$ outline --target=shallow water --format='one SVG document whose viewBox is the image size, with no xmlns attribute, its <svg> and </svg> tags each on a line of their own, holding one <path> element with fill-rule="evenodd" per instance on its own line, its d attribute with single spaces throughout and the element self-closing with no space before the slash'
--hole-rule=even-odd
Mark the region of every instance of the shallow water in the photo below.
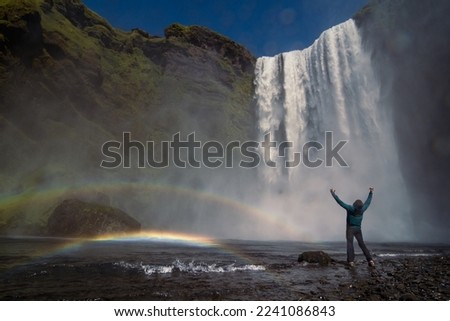
<svg viewBox="0 0 450 321">
<path fill-rule="evenodd" d="M 317 243 L 221 240 L 208 245 L 162 240 L 123 240 L 80 242 L 68 239 L 42 238 L 0 238 L 0 299 L 7 300 L 233 300 L 300 300 L 318 293 L 318 299 L 322 298 L 319 294 L 337 289 L 340 284 L 371 276 L 377 271 L 369 268 L 356 245 L 357 256 L 355 269 L 348 269 L 345 264 L 345 243 Z M 398 258 L 450 254 L 450 245 L 398 244 L 369 244 L 376 261 L 391 260 Z M 299 253 L 310 250 L 324 250 L 337 262 L 323 268 L 315 264 L 297 263 Z"/>
</svg>

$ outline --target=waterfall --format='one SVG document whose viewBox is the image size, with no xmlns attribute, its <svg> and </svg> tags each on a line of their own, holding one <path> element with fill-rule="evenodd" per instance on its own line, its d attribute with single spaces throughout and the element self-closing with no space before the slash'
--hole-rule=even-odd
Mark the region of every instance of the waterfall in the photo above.
<svg viewBox="0 0 450 321">
<path fill-rule="evenodd" d="M 264 189 L 264 206 L 281 219 L 299 225 L 299 234 L 303 233 L 310 239 L 321 239 L 323 235 L 317 236 L 316 231 L 324 232 L 327 237 L 340 235 L 341 231 L 332 223 L 344 225 L 343 214 L 329 195 L 329 188 L 334 187 L 342 198 L 350 204 L 357 198 L 366 199 L 369 185 L 375 187 L 374 201 L 365 221 L 369 235 L 376 238 L 396 234 L 390 227 L 401 229 L 407 225 L 407 198 L 399 167 L 397 149 L 394 140 L 392 118 L 389 111 L 380 104 L 380 81 L 376 79 L 371 65 L 370 54 L 364 50 L 361 37 L 353 20 L 349 20 L 326 31 L 309 48 L 280 54 L 273 57 L 261 57 L 256 62 L 255 93 L 259 119 L 258 128 L 261 141 L 269 134 L 272 142 L 292 142 L 292 147 L 285 150 L 284 156 L 277 148 L 270 148 L 270 159 L 276 163 L 275 168 L 263 164 L 259 171 Z M 313 168 L 306 166 L 305 161 L 294 167 L 286 168 L 286 161 L 293 160 L 295 151 L 305 160 L 302 148 L 306 142 L 315 141 L 325 148 L 309 148 L 309 159 L 326 159 L 326 132 L 331 132 L 334 146 L 341 140 L 344 145 L 338 152 L 348 166 L 342 166 L 335 160 Z M 267 156 L 262 149 L 262 157 Z M 405 206 L 398 206 L 403 201 Z M 330 224 L 323 224 L 325 219 Z"/>
</svg>

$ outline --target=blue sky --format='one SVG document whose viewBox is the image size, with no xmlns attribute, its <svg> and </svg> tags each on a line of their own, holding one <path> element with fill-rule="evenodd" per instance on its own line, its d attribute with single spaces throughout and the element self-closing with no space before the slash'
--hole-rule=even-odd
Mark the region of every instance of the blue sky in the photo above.
<svg viewBox="0 0 450 321">
<path fill-rule="evenodd" d="M 153 35 L 163 36 L 163 29 L 172 23 L 177 22 L 186 25 L 202 25 L 220 33 L 247 47 L 255 56 L 272 55 L 282 52 L 308 47 L 325 30 L 348 19 L 369 1 L 366 0 L 250 0 L 127 0 L 85 0 L 84 4 L 105 18 L 115 27 L 126 30 L 137 27 L 146 31 Z"/>
</svg>

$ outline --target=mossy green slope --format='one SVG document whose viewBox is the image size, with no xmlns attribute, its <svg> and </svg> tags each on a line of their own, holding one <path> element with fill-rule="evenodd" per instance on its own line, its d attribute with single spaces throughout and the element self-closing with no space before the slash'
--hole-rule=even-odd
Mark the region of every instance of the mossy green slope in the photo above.
<svg viewBox="0 0 450 321">
<path fill-rule="evenodd" d="M 76 184 L 96 175 L 102 175 L 99 166 L 102 157 L 100 149 L 104 142 L 112 139 L 121 140 L 122 132 L 132 132 L 132 139 L 159 141 L 167 139 L 179 131 L 185 134 L 195 131 L 199 139 L 214 139 L 225 143 L 232 140 L 247 140 L 252 138 L 255 115 L 252 103 L 254 58 L 246 49 L 227 38 L 203 27 L 172 25 L 165 30 L 166 38 L 156 37 L 136 28 L 128 32 L 117 29 L 77 0 L 0 0 L 0 143 L 0 192 L 4 195 L 23 195 L 60 182 Z M 7 229 L 10 221 L 18 222 L 13 216 L 20 212 L 21 220 L 31 226 L 42 219 L 35 211 L 48 214 L 54 203 L 44 202 L 31 211 L 24 208 L 0 206 L 0 231 Z M 138 174 L 153 177 L 166 174 L 149 170 Z"/>
</svg>

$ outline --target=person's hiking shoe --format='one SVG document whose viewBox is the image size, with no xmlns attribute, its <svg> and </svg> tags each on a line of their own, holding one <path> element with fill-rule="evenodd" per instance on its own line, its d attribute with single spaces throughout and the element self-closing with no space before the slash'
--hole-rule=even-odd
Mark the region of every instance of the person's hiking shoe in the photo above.
<svg viewBox="0 0 450 321">
<path fill-rule="evenodd" d="M 374 261 L 372 260 L 368 261 L 369 268 L 370 267 L 374 267 L 375 265 Z"/>
<path fill-rule="evenodd" d="M 355 263 L 353 262 L 348 262 L 348 266 L 350 267 L 354 267 L 355 265 Z"/>
</svg>

